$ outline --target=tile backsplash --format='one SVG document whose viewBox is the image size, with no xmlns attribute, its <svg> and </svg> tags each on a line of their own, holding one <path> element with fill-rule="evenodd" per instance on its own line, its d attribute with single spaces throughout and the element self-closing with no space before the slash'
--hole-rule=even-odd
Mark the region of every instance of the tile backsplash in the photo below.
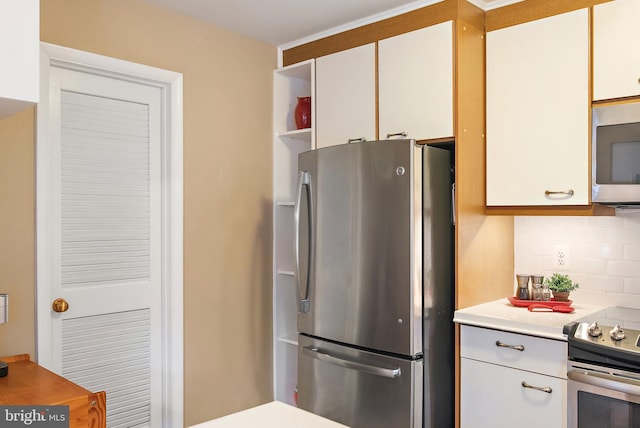
<svg viewBox="0 0 640 428">
<path fill-rule="evenodd" d="M 580 288 L 571 293 L 571 300 L 587 304 L 640 308 L 640 212 L 619 213 L 614 217 L 514 217 L 514 245 L 515 273 L 540 274 L 547 277 L 556 272 L 568 274 L 573 281 L 580 283 Z M 563 251 L 565 264 L 561 266 L 556 263 L 558 249 Z M 514 277 L 514 291 L 516 286 Z"/>
</svg>

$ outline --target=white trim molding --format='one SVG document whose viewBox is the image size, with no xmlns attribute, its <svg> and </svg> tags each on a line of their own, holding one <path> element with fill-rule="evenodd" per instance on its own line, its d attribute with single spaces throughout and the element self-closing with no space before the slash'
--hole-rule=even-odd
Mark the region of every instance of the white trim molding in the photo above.
<svg viewBox="0 0 640 428">
<path fill-rule="evenodd" d="M 286 43 L 277 46 L 278 54 L 278 67 L 282 68 L 282 53 L 287 50 L 293 48 L 350 30 L 409 12 L 414 10 L 441 2 L 442 0 L 418 0 L 389 10 L 335 27 L 326 30 L 303 38 Z M 520 2 L 525 0 L 467 0 L 472 4 L 485 11 L 494 9 Z"/>
<path fill-rule="evenodd" d="M 469 2 L 486 11 L 506 6 L 523 1 L 525 0 L 468 0 Z"/>
<path fill-rule="evenodd" d="M 291 42 L 279 45 L 278 48 L 279 53 L 286 50 L 327 37 L 372 23 L 396 16 L 424 7 L 444 1 L 442 0 L 417 0 L 381 13 L 373 15 L 335 27 L 329 29 Z M 279 63 L 279 67 L 283 66 Z"/>
</svg>

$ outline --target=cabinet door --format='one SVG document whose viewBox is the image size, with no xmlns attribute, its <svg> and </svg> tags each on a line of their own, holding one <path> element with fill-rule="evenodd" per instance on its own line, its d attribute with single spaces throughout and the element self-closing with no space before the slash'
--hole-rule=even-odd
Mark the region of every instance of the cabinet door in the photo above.
<svg viewBox="0 0 640 428">
<path fill-rule="evenodd" d="M 0 67 L 0 119 L 24 109 L 39 101 L 39 0 L 3 0 L 2 5 L 2 11 L 0 15 L 0 30 L 2 34 L 0 38 L 0 56 L 2 63 Z"/>
<path fill-rule="evenodd" d="M 375 111 L 375 44 L 369 44 L 321 57 L 316 59 L 316 147 L 319 148 L 346 143 L 351 139 L 363 138 L 367 140 L 376 140 Z"/>
<path fill-rule="evenodd" d="M 566 380 L 469 359 L 461 358 L 461 428 L 487 427 L 498 428 L 540 428 L 566 428 L 567 386 Z M 550 388 L 546 392 L 534 388 Z M 528 386 L 523 386 L 523 382 Z"/>
<path fill-rule="evenodd" d="M 640 55 L 638 51 L 637 42 L 640 38 L 640 26 L 638 26 L 638 17 L 640 17 L 640 0 L 617 0 L 612 2 L 594 6 L 594 95 L 594 100 L 606 99 L 640 95 Z"/>
<path fill-rule="evenodd" d="M 379 41 L 378 48 L 379 94 L 379 130 L 380 138 L 386 138 L 388 134 L 406 132 L 408 137 L 419 140 L 426 139 L 453 137 L 453 63 L 452 22 L 450 21 Z"/>
<path fill-rule="evenodd" d="M 589 203 L 589 98 L 588 94 L 589 52 L 589 34 L 588 11 L 584 9 L 494 31 L 487 33 L 487 206 L 584 205 Z"/>
</svg>

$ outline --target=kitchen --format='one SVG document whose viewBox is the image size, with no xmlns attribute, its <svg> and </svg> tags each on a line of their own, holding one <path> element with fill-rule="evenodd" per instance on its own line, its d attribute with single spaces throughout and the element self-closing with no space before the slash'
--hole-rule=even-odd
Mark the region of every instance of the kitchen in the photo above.
<svg viewBox="0 0 640 428">
<path fill-rule="evenodd" d="M 220 349 L 239 349 L 241 353 L 257 347 L 269 355 L 271 348 L 271 186 L 272 166 L 264 161 L 271 155 L 272 71 L 278 66 L 275 48 L 140 2 L 125 5 L 117 2 L 41 2 L 41 40 L 182 72 L 185 76 L 185 183 L 185 420 L 187 425 L 262 403 L 272 398 L 271 358 L 237 357 Z M 553 245 L 570 246 L 571 272 L 582 285 L 574 297 L 589 303 L 623 304 L 638 307 L 638 250 L 633 238 L 638 232 L 638 222 L 631 216 L 605 217 L 516 217 L 512 233 L 509 216 L 484 218 L 481 211 L 484 204 L 482 186 L 471 178 L 466 187 L 460 182 L 459 192 L 474 193 L 478 198 L 465 208 L 469 217 L 461 219 L 477 226 L 466 239 L 458 259 L 463 273 L 467 271 L 475 283 L 466 285 L 464 294 L 458 296 L 459 308 L 504 296 L 513 281 L 513 271 L 550 272 Z M 12 284 L 6 290 L 12 297 L 11 322 L 1 327 L 0 344 L 4 354 L 34 353 L 33 270 L 33 111 L 3 120 L 1 126 L 3 150 L 3 205 L 13 211 L 3 211 L 4 236 L 8 244 L 1 262 L 4 282 Z M 231 113 L 250 108 L 255 126 L 247 127 L 245 115 L 237 119 Z M 226 387 L 216 388 L 211 385 L 234 385 L 242 394 L 229 394 Z M 492 290 L 496 265 L 503 281 Z M 232 333 L 225 327 L 232 318 L 240 323 Z M 486 253 L 495 254 L 495 263 L 486 263 Z M 132 37 L 140 43 L 124 42 L 121 37 Z M 242 197 L 236 196 L 236 185 L 242 185 Z M 217 130 L 214 138 L 209 131 L 211 125 Z M 494 226 L 501 234 L 486 232 Z M 251 269 L 246 268 L 246 260 L 251 260 Z M 496 236 L 507 237 L 496 242 Z"/>
</svg>

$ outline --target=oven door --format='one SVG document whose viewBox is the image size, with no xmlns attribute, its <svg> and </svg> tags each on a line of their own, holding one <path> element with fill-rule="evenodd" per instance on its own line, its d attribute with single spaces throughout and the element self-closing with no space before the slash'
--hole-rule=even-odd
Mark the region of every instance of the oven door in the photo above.
<svg viewBox="0 0 640 428">
<path fill-rule="evenodd" d="M 568 428 L 617 428 L 640 427 L 640 374 L 586 364 L 570 363 L 568 374 Z"/>
</svg>

